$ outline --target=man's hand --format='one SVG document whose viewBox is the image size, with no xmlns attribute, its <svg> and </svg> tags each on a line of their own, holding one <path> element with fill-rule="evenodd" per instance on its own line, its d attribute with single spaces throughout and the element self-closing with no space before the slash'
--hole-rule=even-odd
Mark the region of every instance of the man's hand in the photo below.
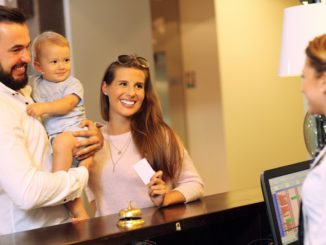
<svg viewBox="0 0 326 245">
<path fill-rule="evenodd" d="M 72 134 L 76 137 L 85 137 L 85 139 L 83 139 L 77 142 L 75 156 L 77 156 L 79 160 L 82 160 L 91 156 L 92 156 L 99 150 L 103 147 L 103 136 L 101 132 L 94 122 L 88 119 L 84 119 L 86 120 L 83 120 L 80 126 L 81 128 L 86 127 L 89 129 L 87 130 L 76 131 Z"/>
</svg>

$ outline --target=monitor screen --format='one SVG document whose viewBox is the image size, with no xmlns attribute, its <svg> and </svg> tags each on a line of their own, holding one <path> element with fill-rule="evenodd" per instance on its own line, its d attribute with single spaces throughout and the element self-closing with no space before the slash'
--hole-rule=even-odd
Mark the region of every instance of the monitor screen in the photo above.
<svg viewBox="0 0 326 245">
<path fill-rule="evenodd" d="M 282 244 L 288 244 L 292 242 L 297 240 L 297 236 L 299 221 L 299 212 L 301 196 L 301 185 L 309 170 L 301 171 L 270 179 L 269 181 L 275 209 L 276 217 L 278 222 L 278 226 L 280 233 Z"/>
<path fill-rule="evenodd" d="M 296 244 L 299 221 L 299 212 L 301 197 L 301 186 L 309 170 L 310 161 L 306 161 L 274 169 L 268 170 L 263 172 L 261 180 L 262 188 L 266 205 L 271 226 L 272 233 L 275 244 Z"/>
</svg>

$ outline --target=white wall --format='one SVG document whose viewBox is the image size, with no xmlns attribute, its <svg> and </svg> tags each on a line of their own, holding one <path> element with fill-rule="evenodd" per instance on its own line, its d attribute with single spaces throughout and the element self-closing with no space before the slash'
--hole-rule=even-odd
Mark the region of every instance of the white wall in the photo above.
<svg viewBox="0 0 326 245">
<path fill-rule="evenodd" d="M 74 75 L 83 83 L 85 90 L 86 110 L 87 116 L 93 120 L 101 121 L 99 109 L 99 95 L 101 80 L 108 65 L 120 54 L 124 54 L 135 53 L 148 59 L 153 65 L 152 50 L 151 31 L 150 8 L 148 0 L 96 0 L 92 1 L 86 0 L 64 0 L 65 7 L 66 29 L 71 45 L 73 54 L 72 59 L 74 71 Z"/>
</svg>

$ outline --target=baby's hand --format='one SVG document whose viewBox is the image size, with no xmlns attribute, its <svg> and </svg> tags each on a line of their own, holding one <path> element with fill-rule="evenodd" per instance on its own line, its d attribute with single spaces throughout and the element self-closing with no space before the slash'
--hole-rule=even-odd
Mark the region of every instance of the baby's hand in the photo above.
<svg viewBox="0 0 326 245">
<path fill-rule="evenodd" d="M 33 103 L 35 104 L 28 105 L 27 108 L 27 114 L 34 117 L 38 117 L 43 115 L 44 113 L 45 115 L 44 107 L 43 103 Z"/>
</svg>

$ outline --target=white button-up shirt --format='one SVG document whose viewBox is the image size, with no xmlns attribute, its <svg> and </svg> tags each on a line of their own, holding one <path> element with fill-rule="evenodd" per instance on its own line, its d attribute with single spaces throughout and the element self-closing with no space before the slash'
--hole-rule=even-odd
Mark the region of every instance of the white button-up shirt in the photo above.
<svg viewBox="0 0 326 245">
<path fill-rule="evenodd" d="M 68 171 L 59 171 L 51 174 L 51 162 L 52 158 L 48 138 L 43 126 L 40 121 L 27 115 L 26 111 L 26 107 L 29 103 L 33 103 L 30 97 L 31 87 L 27 86 L 19 92 L 19 93 L 7 87 L 0 82 L 0 113 L 1 117 L 0 122 L 0 234 L 10 233 L 63 223 L 69 221 L 69 214 L 63 203 L 79 197 L 88 180 L 88 170 L 84 167 L 73 168 Z"/>
<path fill-rule="evenodd" d="M 311 170 L 308 174 L 303 184 L 302 189 L 302 193 L 304 225 L 304 245 L 326 245 L 326 160 L 325 156 L 326 152 L 326 148 L 325 146 L 311 165 Z"/>
</svg>

